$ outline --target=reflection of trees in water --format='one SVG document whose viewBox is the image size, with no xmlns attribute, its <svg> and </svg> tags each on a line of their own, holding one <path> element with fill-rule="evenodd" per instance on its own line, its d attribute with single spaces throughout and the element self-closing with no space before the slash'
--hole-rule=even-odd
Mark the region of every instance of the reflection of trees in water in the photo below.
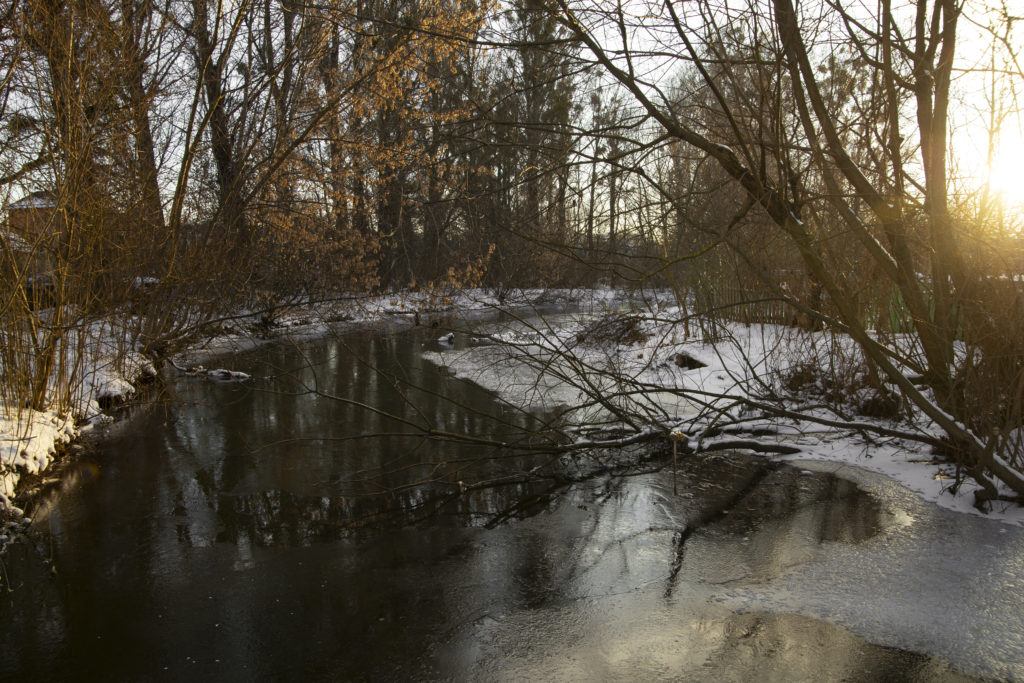
<svg viewBox="0 0 1024 683">
<path fill-rule="evenodd" d="M 783 468 L 771 472 L 719 525 L 721 530 L 734 536 L 740 534 L 746 536 L 771 530 L 773 538 L 794 535 L 813 543 L 836 542 L 858 543 L 877 533 L 880 521 L 880 507 L 875 499 L 860 489 L 851 481 L 824 474 L 802 475 L 792 468 Z"/>
<path fill-rule="evenodd" d="M 701 655 L 701 668 L 708 673 L 708 680 L 763 680 L 767 671 L 782 673 L 784 680 L 937 681 L 968 680 L 952 672 L 947 664 L 930 656 L 870 644 L 841 627 L 825 621 L 794 614 L 754 613 L 732 613 L 724 621 L 717 617 L 707 618 L 693 631 L 697 636 L 690 646 Z"/>
<path fill-rule="evenodd" d="M 641 575 L 664 580 L 666 599 L 672 599 L 677 588 L 684 582 L 728 583 L 734 581 L 758 581 L 783 574 L 791 568 L 813 559 L 827 542 L 858 543 L 878 533 L 884 515 L 878 502 L 851 482 L 826 474 L 802 474 L 799 470 L 755 456 L 733 454 L 688 458 L 680 462 L 677 476 L 680 495 L 672 495 L 667 471 L 639 486 L 627 486 L 630 477 L 603 475 L 569 490 L 562 504 L 582 510 L 574 547 L 555 550 L 555 583 L 566 585 L 598 583 L 619 590 Z M 664 534 L 671 550 L 670 557 L 653 565 L 633 552 L 650 534 Z M 547 555 L 531 553 L 514 569 L 525 578 L 551 573 L 551 550 Z"/>
<path fill-rule="evenodd" d="M 554 487 L 550 481 L 539 480 L 484 487 L 464 492 L 446 485 L 428 485 L 375 495 L 333 495 L 311 496 L 276 490 L 240 495 L 221 494 L 218 507 L 221 526 L 217 541 L 236 543 L 252 542 L 261 546 L 292 546 L 369 534 L 432 519 L 436 524 L 439 517 L 467 526 L 484 526 L 495 520 L 508 518 L 510 511 L 522 510 L 526 501 L 542 506 L 548 500 L 547 493 Z"/>
<path fill-rule="evenodd" d="M 688 579 L 720 583 L 736 581 L 763 580 L 781 575 L 793 567 L 813 559 L 823 543 L 859 543 L 877 534 L 882 520 L 881 508 L 876 500 L 849 481 L 825 474 L 804 474 L 790 467 L 774 468 L 766 467 L 751 485 L 727 505 L 702 516 L 699 524 L 692 526 L 677 539 L 678 570 Z M 703 557 L 699 569 L 688 571 L 682 563 L 684 543 L 690 551 Z"/>
<path fill-rule="evenodd" d="M 161 479 L 162 498 L 175 501 L 176 542 L 198 547 L 219 541 L 237 546 L 237 562 L 248 567 L 255 547 L 298 546 L 344 538 L 364 538 L 380 532 L 429 520 L 431 526 L 492 526 L 548 508 L 556 496 L 571 490 L 566 504 L 591 508 L 581 521 L 580 542 L 555 553 L 528 552 L 511 565 L 522 585 L 535 587 L 520 597 L 527 603 L 544 602 L 546 595 L 532 593 L 539 585 L 584 581 L 613 568 L 618 575 L 631 565 L 630 539 L 654 532 L 674 534 L 674 560 L 670 560 L 667 594 L 679 580 L 720 581 L 759 578 L 810 559 L 819 543 L 835 541 L 857 542 L 873 534 L 878 524 L 878 506 L 851 483 L 821 475 L 805 477 L 762 458 L 739 456 L 689 457 L 679 463 L 680 496 L 644 501 L 623 499 L 622 479 L 607 473 L 579 488 L 568 483 L 588 476 L 582 469 L 545 463 L 543 456 L 507 457 L 500 451 L 427 439 L 421 434 L 403 434 L 383 416 L 328 396 L 355 396 L 400 417 L 422 420 L 424 426 L 495 437 L 511 428 L 495 397 L 476 386 L 444 376 L 424 360 L 418 344 L 367 335 L 305 349 L 302 360 L 286 347 L 264 350 L 266 367 L 252 374 L 279 375 L 282 368 L 299 368 L 267 387 L 196 387 L 204 405 L 184 408 L 165 437 L 168 470 Z M 700 567 L 720 565 L 724 570 L 693 569 L 684 560 L 698 546 L 713 562 L 691 563 Z M 642 507 L 644 523 L 625 531 Z M 396 376 L 420 386 L 416 389 L 395 385 Z M 653 470 L 666 460 L 656 458 L 643 464 Z M 644 460 L 633 452 L 628 459 L 634 468 Z M 584 545 L 595 551 L 583 557 L 574 552 Z M 589 465 L 615 461 L 614 453 Z M 667 518 L 658 509 L 673 509 Z"/>
<path fill-rule="evenodd" d="M 182 384 L 174 423 L 159 435 L 159 448 L 167 453 L 168 474 L 158 484 L 161 498 L 174 508 L 178 541 L 192 545 L 244 538 L 258 545 L 290 545 L 367 533 L 379 527 L 408 525 L 439 514 L 456 518 L 459 524 L 484 525 L 529 512 L 552 483 L 531 474 L 552 457 L 510 455 L 508 449 L 449 442 L 424 437 L 430 429 L 514 442 L 528 424 L 542 424 L 545 418 L 506 409 L 492 394 L 475 385 L 447 376 L 423 358 L 417 336 L 360 334 L 299 347 L 273 346 L 254 352 L 245 370 L 256 376 L 275 378 L 273 382 L 241 385 Z"/>
</svg>

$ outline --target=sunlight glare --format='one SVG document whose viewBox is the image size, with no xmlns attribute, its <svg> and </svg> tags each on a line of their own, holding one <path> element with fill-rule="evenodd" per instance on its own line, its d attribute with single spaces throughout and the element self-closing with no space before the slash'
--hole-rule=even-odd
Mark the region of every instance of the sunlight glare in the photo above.
<svg viewBox="0 0 1024 683">
<path fill-rule="evenodd" d="M 989 169 L 988 178 L 989 191 L 998 196 L 1004 205 L 1011 206 L 1024 203 L 1024 141 L 1019 134 L 1008 137 L 1001 141 Z"/>
</svg>

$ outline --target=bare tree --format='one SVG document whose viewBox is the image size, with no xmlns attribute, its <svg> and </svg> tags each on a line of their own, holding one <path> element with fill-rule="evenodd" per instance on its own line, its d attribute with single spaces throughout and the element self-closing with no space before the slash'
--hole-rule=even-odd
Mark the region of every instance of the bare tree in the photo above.
<svg viewBox="0 0 1024 683">
<path fill-rule="evenodd" d="M 54 201 L 34 244 L 52 261 L 53 305 L 43 314 L 33 306 L 24 267 L 2 278 L 5 327 L 27 344 L 23 374 L 11 368 L 6 377 L 25 376 L 30 386 L 11 390 L 14 395 L 30 395 L 35 408 L 51 403 L 54 384 L 67 385 L 81 361 L 69 341 L 83 325 L 100 318 L 125 320 L 125 343 L 158 358 L 205 324 L 242 304 L 276 306 L 283 297 L 321 296 L 329 290 L 370 288 L 378 275 L 369 266 L 377 246 L 370 232 L 373 202 L 390 197 L 377 182 L 408 159 L 406 140 L 392 148 L 368 143 L 359 123 L 388 110 L 397 118 L 418 110 L 438 78 L 428 70 L 464 46 L 482 14 L 474 4 L 418 5 L 399 21 L 366 13 L 359 3 L 337 2 L 314 6 L 289 0 L 225 4 L 198 0 L 158 3 L 130 0 L 28 0 L 3 6 L 10 20 L 1 35 L 6 56 L 2 95 L 9 121 L 1 148 L 7 198 L 45 190 Z M 398 36 L 388 49 L 369 50 L 375 34 Z"/>
<path fill-rule="evenodd" d="M 949 111 L 959 23 L 966 8 L 952 0 L 922 0 L 895 8 L 885 1 L 874 14 L 834 1 L 796 7 L 790 0 L 729 5 L 713 3 L 647 3 L 640 13 L 617 5 L 594 5 L 555 0 L 543 6 L 587 49 L 590 61 L 615 80 L 664 134 L 714 163 L 748 197 L 735 216 L 777 232 L 802 264 L 817 296 L 792 301 L 830 326 L 852 336 L 881 377 L 946 433 L 953 457 L 996 495 L 990 475 L 1024 495 L 1020 452 L 999 437 L 1000 429 L 1017 427 L 1012 406 L 1021 378 L 1021 351 L 1014 348 L 1002 389 L 1003 400 L 984 409 L 970 400 L 974 362 L 957 353 L 959 339 L 967 339 L 986 364 L 1007 353 L 982 341 L 995 338 L 988 322 L 1003 299 L 986 289 L 990 275 L 971 271 L 963 253 L 964 227 L 953 210 L 949 192 Z M 868 281 L 893 289 L 907 310 L 915 342 L 909 349 L 874 333 L 858 296 Z M 689 107 L 663 90 L 654 76 L 674 66 L 694 72 L 710 106 Z M 744 262 L 770 284 L 773 277 L 755 257 L 763 239 L 729 241 Z M 1015 311 L 1008 325 L 1015 329 L 1019 316 Z"/>
</svg>

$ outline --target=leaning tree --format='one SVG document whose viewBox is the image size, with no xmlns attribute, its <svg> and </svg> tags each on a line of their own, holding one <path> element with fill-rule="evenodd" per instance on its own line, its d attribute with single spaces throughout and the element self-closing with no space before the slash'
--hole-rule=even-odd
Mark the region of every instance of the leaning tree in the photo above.
<svg viewBox="0 0 1024 683">
<path fill-rule="evenodd" d="M 1014 271 L 981 267 L 980 246 L 964 204 L 951 194 L 950 148 L 958 139 L 951 133 L 958 54 L 967 20 L 983 23 L 972 6 L 956 0 L 881 0 L 876 8 L 835 0 L 795 3 L 791 0 L 601 3 L 551 0 L 540 6 L 566 28 L 570 39 L 583 46 L 581 58 L 616 82 L 657 128 L 656 141 L 684 148 L 717 168 L 743 198 L 722 222 L 729 230 L 742 221 L 757 228 L 743 239 L 722 239 L 789 305 L 854 341 L 878 379 L 939 429 L 944 450 L 982 485 L 984 499 L 998 495 L 995 479 L 1024 496 L 1023 460 L 1019 441 L 1024 373 L 1019 295 L 1012 284 Z M 785 244 L 804 270 L 815 296 L 795 296 L 757 259 L 769 234 Z M 683 93 L 666 85 L 670 73 L 685 73 L 690 87 Z M 902 327 L 882 324 L 898 314 Z M 996 20 L 1013 21 L 1004 11 Z"/>
</svg>

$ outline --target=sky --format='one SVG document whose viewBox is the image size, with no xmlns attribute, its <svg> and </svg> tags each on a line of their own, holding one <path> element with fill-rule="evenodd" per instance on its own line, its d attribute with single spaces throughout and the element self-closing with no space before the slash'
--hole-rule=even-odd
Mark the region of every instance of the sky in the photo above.
<svg viewBox="0 0 1024 683">
<path fill-rule="evenodd" d="M 1024 0 L 967 0 L 958 28 L 960 39 L 957 47 L 950 126 L 952 154 L 951 167 L 964 178 L 963 192 L 987 188 L 999 198 L 1005 208 L 1024 214 L 1024 62 Z M 1006 12 L 1022 19 L 1010 22 L 1011 33 L 995 37 L 986 27 L 1000 24 L 999 17 L 1004 7 Z M 989 132 L 995 122 L 999 131 L 992 146 L 990 163 Z"/>
</svg>

